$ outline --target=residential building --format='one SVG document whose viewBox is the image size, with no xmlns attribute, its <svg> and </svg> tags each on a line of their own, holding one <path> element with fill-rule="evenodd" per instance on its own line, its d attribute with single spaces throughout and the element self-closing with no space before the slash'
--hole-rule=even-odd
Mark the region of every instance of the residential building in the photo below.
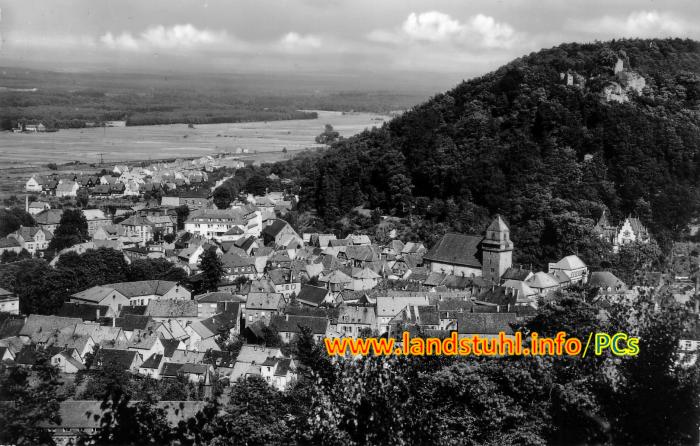
<svg viewBox="0 0 700 446">
<path fill-rule="evenodd" d="M 283 342 L 288 343 L 292 341 L 294 337 L 301 333 L 301 327 L 306 327 L 310 329 L 313 336 L 317 342 L 321 343 L 327 335 L 329 327 L 329 321 L 327 317 L 323 316 L 307 316 L 286 314 L 282 315 L 272 315 L 269 325 L 275 328 Z"/>
<path fill-rule="evenodd" d="M 19 297 L 14 293 L 5 289 L 0 288 L 0 313 L 19 314 Z"/>
<path fill-rule="evenodd" d="M 8 235 L 9 238 L 13 238 L 19 242 L 22 248 L 27 250 L 30 254 L 35 255 L 40 251 L 47 249 L 50 242 L 53 237 L 53 234 L 39 226 L 28 227 L 24 226 L 20 226 L 18 230 Z"/>
<path fill-rule="evenodd" d="M 247 327 L 258 321 L 268 324 L 272 316 L 281 313 L 285 307 L 286 303 L 282 294 L 276 293 L 270 293 L 250 292 L 247 297 L 243 313 Z"/>
</svg>

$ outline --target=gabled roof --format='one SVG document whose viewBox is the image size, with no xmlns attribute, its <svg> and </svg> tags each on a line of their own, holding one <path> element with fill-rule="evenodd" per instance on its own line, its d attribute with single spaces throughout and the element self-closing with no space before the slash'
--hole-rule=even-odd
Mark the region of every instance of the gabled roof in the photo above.
<svg viewBox="0 0 700 446">
<path fill-rule="evenodd" d="M 163 355 L 157 354 L 153 354 L 147 358 L 140 366 L 140 368 L 149 369 L 157 369 L 159 368 L 163 358 Z"/>
<path fill-rule="evenodd" d="M 79 318 L 85 321 L 96 321 L 107 314 L 110 306 L 92 304 L 64 302 L 61 307 L 57 310 L 56 315 L 63 317 Z"/>
<path fill-rule="evenodd" d="M 28 336 L 30 337 L 35 334 L 40 333 L 47 335 L 52 332 L 60 330 L 67 327 L 82 323 L 82 319 L 78 318 L 51 316 L 33 314 L 28 316 L 20 332 L 20 336 Z"/>
<path fill-rule="evenodd" d="M 131 298 L 151 295 L 162 296 L 168 292 L 173 288 L 179 286 L 177 282 L 161 280 L 146 280 L 142 281 L 126 282 L 107 284 L 103 287 L 109 287 L 114 289 L 128 298 Z"/>
<path fill-rule="evenodd" d="M 289 224 L 285 221 L 280 219 L 274 219 L 271 223 L 263 228 L 262 234 L 272 237 L 272 238 L 276 238 L 279 233 Z"/>
<path fill-rule="evenodd" d="M 408 305 L 397 314 L 390 322 L 392 325 L 404 323 L 422 326 L 433 325 L 439 325 L 440 321 L 439 314 L 436 306 L 432 305 Z"/>
<path fill-rule="evenodd" d="M 197 317 L 198 311 L 197 302 L 193 300 L 180 300 L 169 299 L 165 300 L 151 300 L 148 305 L 145 313 L 147 316 L 165 318 L 192 317 Z"/>
<path fill-rule="evenodd" d="M 95 303 L 99 303 L 106 298 L 111 294 L 115 292 L 114 288 L 109 287 L 105 286 L 95 286 L 71 295 L 72 298 Z"/>
<path fill-rule="evenodd" d="M 415 295 L 411 296 L 378 296 L 376 300 L 377 317 L 388 317 L 392 318 L 395 316 L 408 305 L 429 305 L 429 300 L 427 296 L 423 295 Z"/>
<path fill-rule="evenodd" d="M 237 358 L 236 362 L 261 364 L 269 357 L 281 357 L 283 356 L 279 348 L 269 348 L 257 345 L 246 344 L 242 346 Z"/>
<path fill-rule="evenodd" d="M 47 209 L 38 214 L 34 216 L 34 219 L 37 224 L 44 225 L 55 225 L 59 224 L 61 218 L 63 213 L 63 209 Z"/>
<path fill-rule="evenodd" d="M 551 275 L 543 272 L 537 272 L 529 279 L 525 282 L 532 288 L 538 289 L 542 289 L 553 288 L 559 286 L 559 281 Z"/>
<path fill-rule="evenodd" d="M 271 310 L 277 310 L 283 305 L 284 301 L 283 295 L 279 293 L 264 293 L 252 292 L 248 294 L 245 307 L 248 309 Z"/>
<path fill-rule="evenodd" d="M 297 301 L 309 305 L 315 306 L 319 306 L 324 300 L 328 294 L 328 290 L 324 288 L 310 285 L 302 285 L 299 293 L 296 297 Z"/>
<path fill-rule="evenodd" d="M 270 322 L 270 326 L 274 326 L 278 332 L 287 332 L 298 333 L 301 331 L 299 326 L 304 326 L 310 328 L 313 334 L 325 334 L 327 330 L 329 322 L 326 317 L 292 315 L 291 315 L 273 315 Z"/>
<path fill-rule="evenodd" d="M 429 252 L 424 255 L 424 260 L 435 262 L 467 266 L 480 269 L 482 266 L 481 259 L 482 258 L 480 245 L 484 237 L 478 236 L 449 233 L 443 236 Z"/>
<path fill-rule="evenodd" d="M 374 307 L 360 306 L 342 306 L 339 310 L 337 321 L 338 324 L 356 324 L 373 326 L 376 322 L 376 313 Z"/>
<path fill-rule="evenodd" d="M 241 299 L 237 296 L 231 293 L 225 292 L 210 292 L 195 296 L 195 300 L 199 303 L 207 303 L 230 302 L 241 302 Z"/>
<path fill-rule="evenodd" d="M 148 316 L 127 314 L 120 317 L 116 318 L 115 322 L 115 326 L 121 328 L 125 331 L 132 331 L 136 330 L 145 329 L 153 322 L 152 318 Z"/>
<path fill-rule="evenodd" d="M 122 369 L 125 370 L 130 368 L 138 356 L 138 352 L 134 351 L 117 349 L 110 349 L 102 348 L 98 351 L 96 359 L 98 364 L 103 366 L 108 363 L 113 363 Z"/>
<path fill-rule="evenodd" d="M 563 258 L 554 265 L 556 268 L 564 270 L 573 270 L 582 268 L 586 268 L 585 264 L 578 256 L 574 255 L 570 255 Z"/>
<path fill-rule="evenodd" d="M 344 284 L 352 282 L 352 278 L 338 269 L 331 271 L 328 275 L 324 275 L 318 278 L 319 282 L 325 282 L 333 284 Z"/>
<path fill-rule="evenodd" d="M 516 322 L 516 313 L 463 313 L 458 315 L 457 319 L 458 333 L 463 334 L 496 334 L 503 332 L 506 334 L 513 334 L 512 324 Z"/>
<path fill-rule="evenodd" d="M 501 278 L 503 280 L 510 280 L 523 281 L 528 279 L 533 273 L 532 271 L 521 266 L 514 266 L 510 267 L 506 270 Z"/>
<path fill-rule="evenodd" d="M 598 271 L 592 273 L 588 281 L 588 286 L 592 288 L 610 288 L 613 290 L 626 290 L 626 284 L 619 279 L 612 273 L 608 271 Z"/>
</svg>

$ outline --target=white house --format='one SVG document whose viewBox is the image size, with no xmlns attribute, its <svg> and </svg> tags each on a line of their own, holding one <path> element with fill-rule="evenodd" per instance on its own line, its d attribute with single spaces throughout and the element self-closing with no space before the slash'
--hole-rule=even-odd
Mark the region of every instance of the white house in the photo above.
<svg viewBox="0 0 700 446">
<path fill-rule="evenodd" d="M 585 263 L 576 255 L 571 255 L 563 258 L 559 261 L 555 263 L 549 263 L 548 268 L 548 273 L 553 274 L 559 271 L 564 273 L 570 280 L 571 284 L 580 283 L 586 283 L 588 276 L 588 269 Z"/>
<path fill-rule="evenodd" d="M 36 192 L 41 193 L 43 189 L 42 187 L 42 183 L 34 176 L 30 177 L 25 184 L 25 190 L 28 192 Z"/>
</svg>

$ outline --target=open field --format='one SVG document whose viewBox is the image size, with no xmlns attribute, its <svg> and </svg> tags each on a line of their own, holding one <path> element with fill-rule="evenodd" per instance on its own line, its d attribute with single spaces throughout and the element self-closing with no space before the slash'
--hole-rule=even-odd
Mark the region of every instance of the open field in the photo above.
<svg viewBox="0 0 700 446">
<path fill-rule="evenodd" d="M 276 159 L 273 153 L 277 152 L 282 160 L 282 150 L 286 147 L 289 152 L 309 148 L 320 147 L 314 141 L 315 136 L 323 132 L 324 124 L 330 124 L 343 136 L 348 137 L 372 126 L 381 126 L 389 117 L 370 113 L 348 113 L 320 111 L 318 119 L 220 124 L 202 124 L 193 129 L 184 124 L 145 126 L 75 129 L 66 129 L 50 133 L 18 133 L 0 132 L 0 168 L 44 164 L 51 162 L 62 163 L 74 161 L 99 163 L 101 153 L 105 162 L 129 161 L 181 157 L 195 157 L 209 154 L 234 151 L 237 147 L 248 149 L 252 155 L 245 158 L 270 162 Z"/>
<path fill-rule="evenodd" d="M 193 130 L 184 124 L 147 126 L 77 129 L 66 129 L 51 133 L 22 133 L 0 132 L 0 198 L 22 193 L 25 181 L 33 174 L 45 175 L 51 173 L 45 165 L 51 161 L 59 164 L 77 161 L 81 164 L 60 167 L 62 172 L 96 172 L 104 167 L 110 170 L 115 162 L 163 159 L 179 157 L 196 157 L 209 154 L 233 151 L 237 148 L 247 148 L 251 153 L 239 155 L 242 160 L 250 160 L 259 163 L 279 161 L 291 156 L 297 151 L 320 147 L 313 139 L 324 130 L 324 124 L 330 124 L 344 137 L 351 136 L 373 126 L 381 126 L 389 116 L 367 113 L 349 113 L 318 111 L 319 118 L 314 120 L 300 120 L 197 125 Z M 101 152 L 105 165 L 99 165 Z M 281 150 L 286 147 L 288 152 L 286 156 Z"/>
</svg>

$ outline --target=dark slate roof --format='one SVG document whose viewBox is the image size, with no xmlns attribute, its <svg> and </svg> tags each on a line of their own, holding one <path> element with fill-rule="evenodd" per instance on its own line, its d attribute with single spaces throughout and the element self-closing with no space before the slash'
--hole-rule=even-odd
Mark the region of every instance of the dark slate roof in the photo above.
<svg viewBox="0 0 700 446">
<path fill-rule="evenodd" d="M 3 339 L 11 337 L 18 336 L 24 325 L 24 319 L 13 319 L 9 318 L 0 323 L 0 339 Z"/>
<path fill-rule="evenodd" d="M 458 315 L 457 321 L 458 327 L 458 333 L 463 334 L 497 334 L 502 331 L 506 334 L 513 334 L 512 324 L 516 322 L 516 313 L 464 313 Z"/>
<path fill-rule="evenodd" d="M 127 315 L 120 317 L 116 318 L 115 325 L 117 327 L 119 327 L 126 331 L 132 331 L 136 329 L 144 330 L 152 320 L 150 316 L 134 315 L 127 314 Z"/>
<path fill-rule="evenodd" d="M 424 260 L 435 262 L 445 263 L 478 268 L 482 267 L 481 259 L 482 257 L 480 246 L 484 237 L 478 236 L 449 233 L 443 236 L 429 252 L 424 255 Z"/>
<path fill-rule="evenodd" d="M 127 315 L 131 315 L 144 316 L 147 306 L 145 305 L 135 305 L 131 306 L 126 306 L 121 308 L 120 315 L 123 317 Z"/>
<path fill-rule="evenodd" d="M 296 297 L 297 301 L 309 305 L 315 306 L 319 306 L 323 301 L 328 294 L 328 290 L 324 288 L 310 285 L 302 285 L 299 293 Z"/>
<path fill-rule="evenodd" d="M 207 303 L 230 302 L 241 302 L 240 297 L 228 292 L 210 292 L 202 294 L 193 297 L 199 303 Z"/>
<path fill-rule="evenodd" d="M 163 356 L 167 358 L 172 357 L 180 343 L 180 341 L 176 339 L 167 339 L 161 338 L 160 341 L 164 348 L 164 352 Z"/>
<path fill-rule="evenodd" d="M 286 221 L 279 219 L 275 219 L 272 223 L 267 226 L 262 230 L 262 234 L 275 238 L 288 224 Z"/>
<path fill-rule="evenodd" d="M 270 326 L 274 326 L 279 332 L 285 332 L 300 333 L 300 326 L 305 326 L 311 328 L 313 334 L 325 334 L 328 326 L 328 319 L 325 317 L 286 315 L 273 315 L 270 322 Z"/>
<path fill-rule="evenodd" d="M 476 300 L 483 302 L 491 303 L 503 306 L 510 305 L 515 305 L 517 299 L 515 293 L 514 293 L 505 287 L 501 286 L 497 286 L 499 287 L 494 287 L 485 291 L 478 296 Z"/>
<path fill-rule="evenodd" d="M 532 271 L 521 266 L 515 266 L 507 269 L 504 273 L 501 279 L 502 281 L 510 280 L 525 281 Z"/>
<path fill-rule="evenodd" d="M 292 362 L 291 358 L 281 358 L 277 360 L 277 368 L 275 372 L 276 377 L 277 376 L 285 376 L 289 372 L 291 368 Z"/>
<path fill-rule="evenodd" d="M 62 306 L 57 310 L 56 315 L 63 317 L 73 317 L 82 319 L 84 321 L 96 321 L 102 317 L 104 317 L 109 309 L 109 306 L 92 304 L 64 302 Z"/>
<path fill-rule="evenodd" d="M 140 366 L 140 368 L 154 369 L 158 369 L 162 360 L 163 356 L 158 354 L 153 354 L 144 361 Z"/>
<path fill-rule="evenodd" d="M 115 349 L 109 349 L 101 348 L 97 354 L 97 363 L 103 365 L 109 363 L 114 363 L 124 370 L 130 368 L 135 358 L 138 354 L 138 352 L 134 351 Z"/>
<path fill-rule="evenodd" d="M 183 364 L 171 363 L 165 363 L 162 370 L 160 374 L 163 377 L 177 377 L 178 375 L 179 370 L 182 368 Z"/>
</svg>

